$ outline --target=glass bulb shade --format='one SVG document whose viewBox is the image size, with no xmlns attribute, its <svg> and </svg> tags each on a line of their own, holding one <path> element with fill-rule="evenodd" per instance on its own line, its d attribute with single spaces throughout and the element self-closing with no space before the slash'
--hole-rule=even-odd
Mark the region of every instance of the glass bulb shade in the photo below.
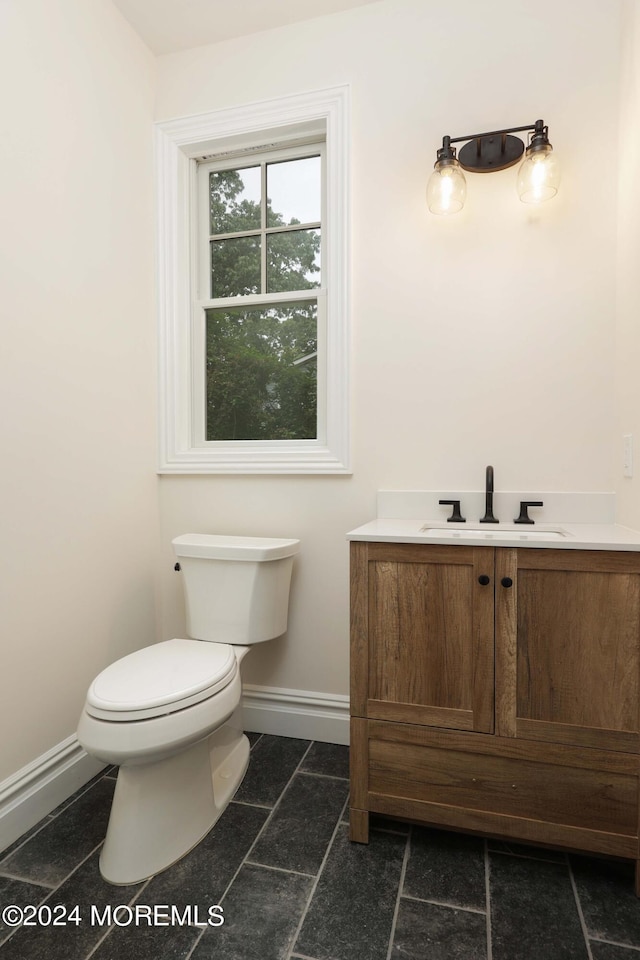
<svg viewBox="0 0 640 960">
<path fill-rule="evenodd" d="M 437 161 L 427 185 L 427 201 L 430 212 L 437 215 L 448 215 L 456 213 L 462 209 L 466 196 L 466 180 L 457 160 L 453 159 Z"/>
<path fill-rule="evenodd" d="M 551 145 L 547 144 L 543 148 L 532 151 L 528 148 L 526 157 L 519 169 L 517 179 L 517 191 L 521 201 L 527 203 L 538 203 L 550 199 L 557 193 L 560 180 L 560 169 Z"/>
</svg>

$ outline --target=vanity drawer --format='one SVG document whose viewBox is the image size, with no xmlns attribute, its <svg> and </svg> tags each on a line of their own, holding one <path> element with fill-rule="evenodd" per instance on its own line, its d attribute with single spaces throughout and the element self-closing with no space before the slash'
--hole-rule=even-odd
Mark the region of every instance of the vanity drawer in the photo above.
<svg viewBox="0 0 640 960">
<path fill-rule="evenodd" d="M 452 735 L 450 731 L 430 731 L 418 726 L 370 722 L 368 744 L 368 803 L 371 811 L 437 824 L 610 853 L 622 856 L 636 856 L 638 825 L 638 762 L 633 757 L 559 745 L 535 744 L 464 733 Z"/>
</svg>

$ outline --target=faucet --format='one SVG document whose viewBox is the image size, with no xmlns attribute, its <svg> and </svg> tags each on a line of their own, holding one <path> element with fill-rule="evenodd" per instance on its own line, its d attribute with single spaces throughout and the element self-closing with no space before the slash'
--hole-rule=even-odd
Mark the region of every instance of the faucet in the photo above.
<svg viewBox="0 0 640 960">
<path fill-rule="evenodd" d="M 485 516 L 479 520 L 480 523 L 500 523 L 494 516 L 493 513 L 494 474 L 494 467 L 489 464 L 486 468 L 485 501 Z"/>
</svg>

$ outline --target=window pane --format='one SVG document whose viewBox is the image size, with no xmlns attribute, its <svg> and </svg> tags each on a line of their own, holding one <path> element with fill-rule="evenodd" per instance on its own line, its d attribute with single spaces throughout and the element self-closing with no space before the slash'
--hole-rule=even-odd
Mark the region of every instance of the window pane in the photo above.
<svg viewBox="0 0 640 960">
<path fill-rule="evenodd" d="M 267 164 L 267 227 L 273 227 L 301 223 L 321 222 L 321 162 L 319 156 L 289 161 Z"/>
<path fill-rule="evenodd" d="M 260 237 L 242 237 L 211 242 L 211 297 L 215 298 L 260 293 L 261 276 L 260 257 Z"/>
<path fill-rule="evenodd" d="M 315 301 L 286 303 L 271 306 L 206 310 L 206 346 L 207 440 L 264 440 L 315 439 L 317 432 L 317 305 Z"/>
<path fill-rule="evenodd" d="M 267 293 L 312 289 L 321 285 L 320 257 L 321 237 L 319 228 L 310 230 L 290 231 L 268 235 L 267 240 Z"/>
<path fill-rule="evenodd" d="M 212 172 L 209 179 L 210 201 L 210 231 L 211 235 L 240 232 L 247 230 L 259 229 L 261 225 L 261 183 L 260 166 L 243 169 Z"/>
</svg>

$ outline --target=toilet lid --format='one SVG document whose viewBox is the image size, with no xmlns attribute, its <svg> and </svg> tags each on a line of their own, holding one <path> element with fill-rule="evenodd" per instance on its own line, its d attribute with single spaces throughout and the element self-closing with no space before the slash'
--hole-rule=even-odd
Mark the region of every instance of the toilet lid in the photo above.
<svg viewBox="0 0 640 960">
<path fill-rule="evenodd" d="M 115 662 L 100 673 L 91 686 L 87 696 L 86 709 L 92 716 L 113 721 L 149 718 L 177 711 L 212 696 L 231 682 L 239 669 L 232 645 L 177 638 L 141 649 Z"/>
</svg>

